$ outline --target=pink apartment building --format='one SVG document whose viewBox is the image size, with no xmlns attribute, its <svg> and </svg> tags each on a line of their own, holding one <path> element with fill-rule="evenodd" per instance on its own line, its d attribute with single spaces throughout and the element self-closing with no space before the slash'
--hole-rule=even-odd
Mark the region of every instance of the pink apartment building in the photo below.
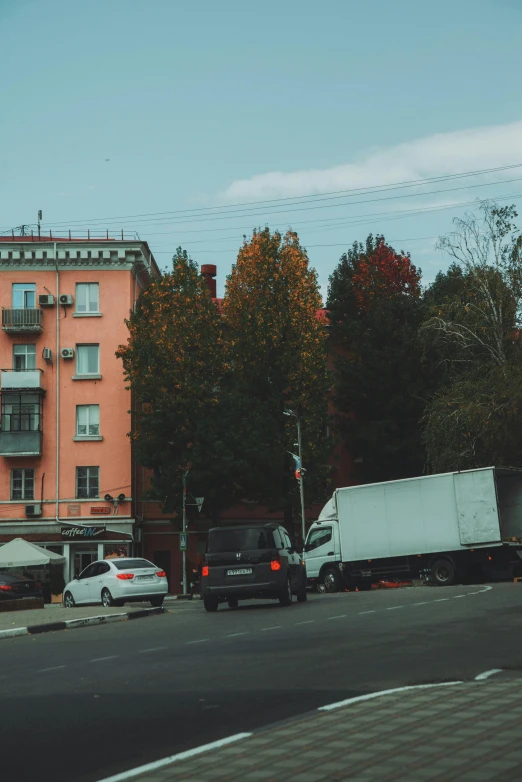
<svg viewBox="0 0 522 782">
<path fill-rule="evenodd" d="M 118 546 L 133 554 L 137 545 L 134 534 L 134 469 L 130 438 L 130 393 L 125 387 L 121 362 L 114 356 L 118 346 L 128 340 L 125 322 L 142 288 L 160 272 L 146 242 L 135 240 L 39 238 L 21 237 L 0 237 L 0 305 L 2 318 L 0 336 L 0 544 L 19 536 L 64 554 L 67 560 L 63 573 L 66 581 L 93 561 Z"/>
</svg>

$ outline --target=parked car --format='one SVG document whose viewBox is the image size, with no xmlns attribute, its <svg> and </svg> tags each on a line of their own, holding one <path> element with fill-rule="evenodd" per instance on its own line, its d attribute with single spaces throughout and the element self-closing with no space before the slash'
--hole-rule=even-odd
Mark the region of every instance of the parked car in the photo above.
<svg viewBox="0 0 522 782">
<path fill-rule="evenodd" d="M 273 523 L 210 529 L 207 550 L 201 569 L 201 590 L 205 608 L 209 612 L 216 611 L 220 602 L 227 601 L 230 608 L 237 608 L 239 599 L 265 598 L 278 599 L 283 606 L 289 606 L 295 593 L 299 602 L 307 600 L 305 564 L 283 527 Z"/>
<path fill-rule="evenodd" d="M 28 575 L 18 571 L 6 571 L 0 573 L 0 600 L 4 600 L 26 598 L 42 598 L 43 594 L 41 582 Z"/>
<path fill-rule="evenodd" d="M 65 607 L 70 608 L 80 604 L 101 604 L 106 607 L 123 605 L 125 602 L 148 601 L 155 607 L 161 606 L 168 589 L 166 573 L 144 558 L 118 558 L 116 559 L 96 561 L 87 567 L 65 587 L 63 601 Z"/>
</svg>

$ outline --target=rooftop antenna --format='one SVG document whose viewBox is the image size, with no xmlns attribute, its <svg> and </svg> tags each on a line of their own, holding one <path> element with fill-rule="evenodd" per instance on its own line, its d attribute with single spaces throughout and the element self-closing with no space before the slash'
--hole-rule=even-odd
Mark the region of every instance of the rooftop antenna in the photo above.
<svg viewBox="0 0 522 782">
<path fill-rule="evenodd" d="M 38 235 L 40 239 L 40 232 L 42 216 L 42 210 L 38 210 Z"/>
</svg>

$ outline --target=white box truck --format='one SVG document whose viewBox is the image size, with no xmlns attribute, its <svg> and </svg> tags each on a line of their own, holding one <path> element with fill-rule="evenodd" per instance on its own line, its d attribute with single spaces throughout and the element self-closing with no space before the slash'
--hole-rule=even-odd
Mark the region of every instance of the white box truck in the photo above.
<svg viewBox="0 0 522 782">
<path fill-rule="evenodd" d="M 327 591 L 337 591 L 343 587 L 366 586 L 384 577 L 415 578 L 428 574 L 431 582 L 437 585 L 449 585 L 467 578 L 493 577 L 497 574 L 513 575 L 522 557 L 522 469 L 490 467 L 337 489 L 309 530 L 304 553 L 309 583 L 322 584 Z"/>
</svg>

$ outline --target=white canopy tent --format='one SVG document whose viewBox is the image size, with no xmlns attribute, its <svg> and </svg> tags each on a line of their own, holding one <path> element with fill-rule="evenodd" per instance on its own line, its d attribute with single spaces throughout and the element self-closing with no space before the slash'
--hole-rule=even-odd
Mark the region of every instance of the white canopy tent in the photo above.
<svg viewBox="0 0 522 782">
<path fill-rule="evenodd" d="M 0 547 L 0 568 L 15 567 L 26 567 L 39 566 L 51 564 L 63 564 L 67 560 L 63 556 L 29 542 L 21 538 L 16 538 L 5 544 Z"/>
</svg>

